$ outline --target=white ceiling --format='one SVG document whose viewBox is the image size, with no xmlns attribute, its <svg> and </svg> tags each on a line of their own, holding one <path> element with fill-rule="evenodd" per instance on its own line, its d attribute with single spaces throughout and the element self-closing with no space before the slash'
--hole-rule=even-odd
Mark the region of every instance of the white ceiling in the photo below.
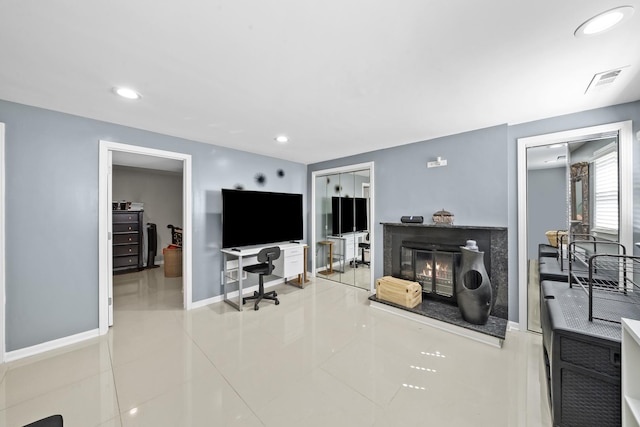
<svg viewBox="0 0 640 427">
<path fill-rule="evenodd" d="M 233 1 L 211 0 L 154 1 L 150 0 L 2 0 L 0 19 L 0 99 L 12 101 L 304 163 L 311 163 L 505 123 L 515 124 L 640 99 L 640 0 L 610 1 L 558 0 L 443 0 L 431 1 L 417 0 Z M 625 4 L 635 6 L 635 14 L 620 27 L 597 36 L 576 38 L 572 33 L 581 23 L 600 12 Z M 600 92 L 584 94 L 594 74 L 625 66 L 617 81 Z M 128 101 L 112 95 L 112 86 L 128 85 L 144 95 L 140 101 Z M 273 138 L 282 132 L 290 137 L 290 143 L 280 146 Z"/>
</svg>

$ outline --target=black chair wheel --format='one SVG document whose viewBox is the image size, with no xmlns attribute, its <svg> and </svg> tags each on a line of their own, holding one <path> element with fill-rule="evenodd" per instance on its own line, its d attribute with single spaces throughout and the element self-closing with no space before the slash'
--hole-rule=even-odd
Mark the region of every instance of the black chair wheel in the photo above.
<svg viewBox="0 0 640 427">
<path fill-rule="evenodd" d="M 277 294 L 274 290 L 273 296 L 276 297 L 277 297 Z"/>
<path fill-rule="evenodd" d="M 275 300 L 275 305 L 279 305 L 279 300 Z"/>
<path fill-rule="evenodd" d="M 254 291 L 254 296 L 258 296 L 258 292 L 256 291 Z"/>
<path fill-rule="evenodd" d="M 255 311 L 259 310 L 259 306 L 256 304 L 254 307 Z"/>
<path fill-rule="evenodd" d="M 246 302 L 246 300 L 244 297 L 242 300 L 243 306 Z"/>
</svg>

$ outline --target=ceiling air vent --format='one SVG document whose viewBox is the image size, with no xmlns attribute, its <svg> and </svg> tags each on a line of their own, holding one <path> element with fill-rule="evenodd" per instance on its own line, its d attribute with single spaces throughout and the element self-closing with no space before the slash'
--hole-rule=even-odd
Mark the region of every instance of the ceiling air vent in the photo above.
<svg viewBox="0 0 640 427">
<path fill-rule="evenodd" d="M 621 73 L 623 68 L 616 69 L 595 74 L 585 92 L 586 93 L 591 92 L 602 89 L 612 84 L 617 78 Z"/>
</svg>

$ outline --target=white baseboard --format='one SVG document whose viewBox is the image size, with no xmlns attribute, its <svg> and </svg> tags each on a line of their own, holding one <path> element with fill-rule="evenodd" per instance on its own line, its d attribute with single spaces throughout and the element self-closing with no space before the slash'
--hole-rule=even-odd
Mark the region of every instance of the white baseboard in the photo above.
<svg viewBox="0 0 640 427">
<path fill-rule="evenodd" d="M 69 336 L 46 342 L 17 350 L 6 352 L 4 356 L 4 361 L 9 362 L 36 355 L 52 350 L 70 345 L 79 343 L 86 340 L 100 336 L 99 329 L 92 330 Z"/>
<path fill-rule="evenodd" d="M 518 322 L 510 321 L 508 321 L 507 330 L 521 330 L 520 325 Z"/>
<path fill-rule="evenodd" d="M 208 305 L 219 302 L 223 300 L 223 295 L 218 295 L 220 296 L 217 296 L 201 300 L 194 302 L 192 302 L 191 307 L 191 309 L 195 309 L 207 306 Z"/>
<path fill-rule="evenodd" d="M 69 336 L 46 342 L 32 346 L 4 353 L 4 362 L 9 362 L 36 355 L 52 350 L 58 349 L 70 345 L 79 343 L 86 340 L 100 336 L 99 329 L 92 330 Z M 219 295 L 214 297 L 193 302 L 191 306 L 192 309 L 203 307 L 218 302 L 223 301 L 223 295 Z M 269 288 L 285 282 L 285 278 L 282 278 L 265 283 L 265 288 Z M 253 292 L 258 290 L 258 284 L 243 289 L 243 294 L 253 294 Z M 238 296 L 238 290 L 227 294 L 230 299 Z"/>
<path fill-rule="evenodd" d="M 431 318 L 400 309 L 374 301 L 369 301 L 371 307 L 377 309 L 424 324 L 461 336 L 501 349 L 503 340 L 499 338 L 488 335 Z"/>
</svg>

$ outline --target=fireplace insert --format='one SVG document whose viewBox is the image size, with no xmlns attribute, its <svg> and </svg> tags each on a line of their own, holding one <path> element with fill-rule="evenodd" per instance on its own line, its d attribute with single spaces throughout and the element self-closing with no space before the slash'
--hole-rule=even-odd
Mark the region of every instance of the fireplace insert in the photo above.
<svg viewBox="0 0 640 427">
<path fill-rule="evenodd" d="M 421 242 L 402 242 L 400 260 L 401 265 L 400 272 L 401 278 L 417 282 L 421 284 L 424 296 L 445 301 L 456 304 L 456 292 L 455 285 L 457 270 L 460 264 L 460 245 L 446 244 L 437 244 Z"/>
</svg>

